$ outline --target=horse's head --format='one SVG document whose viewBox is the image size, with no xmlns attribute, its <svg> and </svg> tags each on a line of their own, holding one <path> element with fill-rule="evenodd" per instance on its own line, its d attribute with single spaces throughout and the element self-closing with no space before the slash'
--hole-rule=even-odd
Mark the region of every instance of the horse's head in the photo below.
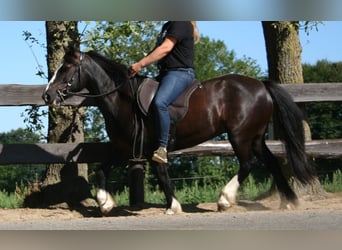
<svg viewBox="0 0 342 250">
<path fill-rule="evenodd" d="M 83 54 L 77 49 L 73 47 L 69 48 L 65 47 L 65 53 L 62 64 L 58 68 L 49 82 L 43 93 L 42 97 L 46 104 L 53 105 L 59 105 L 73 92 L 78 92 L 83 89 L 81 78 L 81 69 L 83 58 Z"/>
</svg>

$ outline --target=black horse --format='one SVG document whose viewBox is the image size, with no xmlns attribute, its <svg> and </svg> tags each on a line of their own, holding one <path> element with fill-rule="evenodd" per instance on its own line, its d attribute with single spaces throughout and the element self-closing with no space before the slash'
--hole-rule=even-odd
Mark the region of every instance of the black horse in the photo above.
<svg viewBox="0 0 342 250">
<path fill-rule="evenodd" d="M 174 140 L 172 149 L 176 150 L 193 146 L 226 132 L 228 133 L 229 140 L 239 161 L 240 168 L 236 176 L 224 187 L 219 195 L 218 204 L 218 210 L 223 210 L 233 205 L 236 201 L 237 192 L 240 185 L 247 177 L 252 168 L 261 164 L 267 167 L 273 176 L 277 188 L 280 193 L 283 205 L 288 206 L 297 205 L 299 199 L 289 185 L 281 170 L 278 161 L 265 144 L 265 134 L 269 121 L 274 113 L 274 118 L 280 126 L 281 135 L 286 147 L 288 165 L 292 170 L 295 177 L 304 184 L 310 183 L 314 176 L 314 172 L 307 160 L 305 152 L 304 137 L 301 112 L 288 93 L 277 84 L 270 82 L 263 82 L 244 76 L 233 74 L 228 74 L 202 82 L 202 87 L 195 90 L 190 98 L 186 115 L 176 123 L 174 130 Z M 130 79 L 127 67 L 95 52 L 84 53 L 74 48 L 68 48 L 66 52 L 63 63 L 57 70 L 44 91 L 43 98 L 48 105 L 59 105 L 67 98 L 78 93 L 83 89 L 87 89 L 90 95 L 97 98 L 99 107 L 105 119 L 106 129 L 112 143 L 115 154 L 113 158 L 113 163 L 127 163 L 132 157 L 132 151 L 136 142 L 134 136 L 137 125 L 137 116 L 144 120 L 143 156 L 150 161 L 151 166 L 155 168 L 160 185 L 166 197 L 167 207 L 166 212 L 171 214 L 181 212 L 182 209 L 173 192 L 167 170 L 167 164 L 158 164 L 150 160 L 156 145 L 155 123 L 150 115 L 144 116 L 138 111 L 134 84 L 138 86 L 143 79 L 140 75 Z M 115 206 L 114 201 L 105 189 L 105 185 L 102 180 L 97 196 L 102 213 L 107 213 Z"/>
</svg>

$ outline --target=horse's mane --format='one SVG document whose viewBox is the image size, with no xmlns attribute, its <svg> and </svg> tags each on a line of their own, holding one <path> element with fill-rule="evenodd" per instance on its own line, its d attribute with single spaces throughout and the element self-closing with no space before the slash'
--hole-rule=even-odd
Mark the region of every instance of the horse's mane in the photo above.
<svg viewBox="0 0 342 250">
<path fill-rule="evenodd" d="M 129 79 L 128 70 L 127 66 L 126 66 L 111 59 L 95 51 L 90 51 L 85 53 L 92 58 L 107 74 L 116 84 L 121 84 L 119 83 L 127 82 Z"/>
</svg>

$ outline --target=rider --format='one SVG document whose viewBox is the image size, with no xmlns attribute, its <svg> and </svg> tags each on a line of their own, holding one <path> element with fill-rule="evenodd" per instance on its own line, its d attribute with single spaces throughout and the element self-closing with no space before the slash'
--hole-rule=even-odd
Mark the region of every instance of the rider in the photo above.
<svg viewBox="0 0 342 250">
<path fill-rule="evenodd" d="M 156 47 L 146 56 L 137 62 L 131 65 L 130 70 L 132 76 L 139 72 L 142 68 L 158 61 L 159 74 L 156 79 L 160 82 L 159 87 L 154 100 L 154 105 L 157 114 L 159 129 L 159 146 L 153 155 L 152 160 L 161 163 L 167 163 L 167 149 L 170 126 L 170 118 L 168 110 L 168 106 L 190 85 L 194 79 L 194 43 L 199 40 L 199 35 L 195 21 L 168 21 L 163 26 L 157 40 Z"/>
</svg>

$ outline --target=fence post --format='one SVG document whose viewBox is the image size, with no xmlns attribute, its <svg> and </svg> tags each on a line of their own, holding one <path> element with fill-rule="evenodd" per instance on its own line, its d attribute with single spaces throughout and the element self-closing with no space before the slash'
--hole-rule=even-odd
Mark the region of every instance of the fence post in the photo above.
<svg viewBox="0 0 342 250">
<path fill-rule="evenodd" d="M 129 169 L 128 173 L 129 183 L 129 200 L 130 206 L 133 206 L 140 205 L 144 203 L 144 168 L 146 161 L 145 159 L 130 159 L 129 162 Z"/>
</svg>

